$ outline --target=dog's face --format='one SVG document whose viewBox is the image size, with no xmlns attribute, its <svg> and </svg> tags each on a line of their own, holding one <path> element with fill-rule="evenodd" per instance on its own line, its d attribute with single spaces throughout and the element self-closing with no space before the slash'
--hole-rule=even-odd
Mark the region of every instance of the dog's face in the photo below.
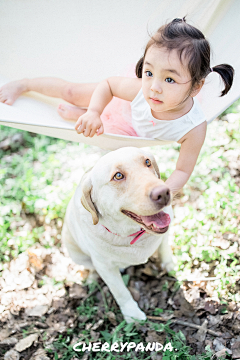
<svg viewBox="0 0 240 360">
<path fill-rule="evenodd" d="M 120 226 L 121 231 L 127 231 L 127 227 L 138 230 L 140 226 L 150 233 L 155 234 L 160 234 L 167 231 L 170 221 L 169 215 L 164 213 L 163 209 L 170 204 L 171 198 L 170 191 L 160 178 L 159 170 L 153 155 L 143 150 L 131 147 L 127 147 L 114 151 L 102 157 L 94 167 L 85 177 L 82 182 L 82 204 L 92 215 L 94 225 L 99 222 L 113 232 L 117 232 Z"/>
</svg>

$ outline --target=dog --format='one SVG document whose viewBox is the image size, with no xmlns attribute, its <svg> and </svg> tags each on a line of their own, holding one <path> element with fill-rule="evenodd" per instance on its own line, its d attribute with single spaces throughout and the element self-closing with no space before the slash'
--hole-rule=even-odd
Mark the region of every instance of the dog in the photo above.
<svg viewBox="0 0 240 360">
<path fill-rule="evenodd" d="M 157 251 L 163 268 L 169 271 L 173 270 L 174 265 L 170 246 L 168 242 L 168 230 L 173 214 L 171 204 L 171 194 L 169 189 L 160 178 L 159 170 L 153 155 L 145 150 L 132 147 L 126 147 L 108 153 L 102 157 L 90 171 L 84 174 L 82 179 L 67 207 L 62 233 L 62 240 L 66 247 L 70 256 L 74 262 L 90 270 L 96 270 L 108 286 L 120 308 L 125 320 L 129 323 L 135 320 L 146 320 L 146 315 L 139 307 L 122 280 L 120 269 L 135 265 L 146 263 L 149 257 Z"/>
</svg>

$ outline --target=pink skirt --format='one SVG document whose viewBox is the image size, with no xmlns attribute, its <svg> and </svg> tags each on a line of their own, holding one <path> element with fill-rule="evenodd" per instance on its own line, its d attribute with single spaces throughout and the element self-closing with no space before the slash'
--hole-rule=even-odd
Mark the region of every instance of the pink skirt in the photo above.
<svg viewBox="0 0 240 360">
<path fill-rule="evenodd" d="M 101 119 L 103 123 L 104 129 L 104 133 L 117 134 L 130 136 L 134 136 L 139 137 L 135 131 L 132 126 L 131 115 L 131 106 L 129 101 L 124 100 L 114 97 L 111 101 L 106 107 L 101 115 Z M 123 76 L 129 77 L 133 78 L 136 77 L 135 72 L 135 64 L 132 64 L 129 68 L 127 72 L 125 72 Z"/>
</svg>

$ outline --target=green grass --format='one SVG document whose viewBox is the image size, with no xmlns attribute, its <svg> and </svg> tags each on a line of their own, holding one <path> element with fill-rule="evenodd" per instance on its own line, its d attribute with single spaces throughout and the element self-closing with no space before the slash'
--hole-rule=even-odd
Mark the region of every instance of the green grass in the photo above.
<svg viewBox="0 0 240 360">
<path fill-rule="evenodd" d="M 104 344 L 109 344 L 108 348 L 110 352 L 104 351 L 96 352 L 91 350 L 88 352 L 89 356 L 89 360 L 100 359 L 112 360 L 127 359 L 153 359 L 153 355 L 163 354 L 162 360 L 210 360 L 213 354 L 207 346 L 204 354 L 196 356 L 190 355 L 191 351 L 190 347 L 186 345 L 186 340 L 184 334 L 180 331 L 177 333 L 170 329 L 169 324 L 160 324 L 149 321 L 150 320 L 128 324 L 122 318 L 122 314 L 118 310 L 116 317 L 118 324 L 116 327 L 111 324 L 105 315 L 103 326 L 104 330 L 98 330 L 99 336 L 98 340 L 94 339 L 90 329 L 86 331 L 86 323 L 95 323 L 98 310 L 98 299 L 92 295 L 82 305 L 77 308 L 78 314 L 87 319 L 79 323 L 77 339 L 75 343 L 84 342 L 88 347 L 90 343 L 100 342 L 99 349 Z M 51 348 L 47 350 L 49 354 L 54 354 L 54 359 L 70 360 L 73 356 L 77 358 L 82 359 L 87 352 L 78 352 L 73 349 L 74 345 L 70 345 L 72 335 L 77 331 L 68 329 L 68 337 L 60 335 L 57 340 L 52 344 Z M 147 344 L 145 336 L 142 331 L 144 327 L 154 331 L 158 334 L 165 334 L 166 339 L 162 344 L 162 348 L 159 342 L 159 351 L 145 351 Z M 111 344 L 118 343 L 117 349 L 120 350 L 122 344 L 127 344 L 124 351 L 119 353 L 111 350 Z M 141 344 L 138 351 L 131 350 L 127 350 L 127 345 L 132 342 L 136 344 Z M 117 309 L 112 309 L 107 306 L 106 311 L 114 311 Z M 82 349 L 83 345 L 77 345 L 77 349 Z"/>
<path fill-rule="evenodd" d="M 43 225 L 53 223 L 64 218 L 66 207 L 80 179 L 82 174 L 89 164 L 84 165 L 81 173 L 77 177 L 73 178 L 74 172 L 76 172 L 78 167 L 78 158 L 81 159 L 88 153 L 94 151 L 82 144 L 80 147 L 77 143 L 69 143 L 65 141 L 10 128 L 2 126 L 0 126 L 0 141 L 17 133 L 23 134 L 24 144 L 18 148 L 14 147 L 5 151 L 0 150 L 0 159 L 1 163 L 0 170 L 0 263 L 2 263 L 10 260 L 37 242 L 45 230 Z M 33 215 L 37 222 L 36 227 L 28 229 L 27 224 Z M 45 245 L 50 246 L 51 242 Z M 70 182 L 66 181 L 71 178 Z"/>
<path fill-rule="evenodd" d="M 190 355 L 191 348 L 185 344 L 186 340 L 182 332 L 180 331 L 176 333 L 170 329 L 166 324 L 163 331 L 168 335 L 167 339 L 163 345 L 163 349 L 156 352 L 154 351 L 141 351 L 141 350 L 134 352 L 130 350 L 129 351 L 125 350 L 118 355 L 116 351 L 111 352 L 103 351 L 98 352 L 92 351 L 89 352 L 89 360 L 100 359 L 112 360 L 127 359 L 153 359 L 153 354 L 163 354 L 162 360 L 211 360 L 213 353 L 207 346 L 205 353 L 197 356 L 193 355 Z M 111 345 L 116 341 L 120 346 L 116 349 L 121 349 L 121 343 L 123 344 L 133 342 L 137 345 L 141 342 L 143 346 L 142 349 L 146 349 L 147 343 L 140 338 L 138 328 L 135 324 L 131 326 L 131 331 L 135 331 L 136 336 L 128 334 L 130 326 L 123 322 L 118 325 L 118 330 L 112 334 L 106 332 L 102 332 L 101 337 L 96 341 L 101 343 L 100 347 L 107 342 L 110 346 L 106 348 L 111 350 Z M 70 337 L 65 338 L 60 335 L 57 342 L 53 343 L 56 350 L 48 350 L 48 352 L 54 354 L 54 359 L 58 359 L 59 352 L 61 352 L 61 359 L 65 360 L 69 360 L 74 356 L 79 359 L 83 358 L 85 352 L 76 352 L 70 344 Z M 86 333 L 86 339 L 92 339 L 86 331 Z M 78 341 L 84 340 L 83 335 Z M 120 329 L 122 334 L 119 335 Z M 81 345 L 78 349 L 82 349 Z"/>
</svg>

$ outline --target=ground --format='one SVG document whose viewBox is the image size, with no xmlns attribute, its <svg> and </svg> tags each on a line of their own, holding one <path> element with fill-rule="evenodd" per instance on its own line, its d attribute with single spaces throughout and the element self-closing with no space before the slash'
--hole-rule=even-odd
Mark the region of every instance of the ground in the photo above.
<svg viewBox="0 0 240 360">
<path fill-rule="evenodd" d="M 97 148 L 77 144 L 20 131 L 2 126 L 0 134 L 0 247 L 0 358 L 7 359 L 89 359 L 211 359 L 213 354 L 224 359 L 240 359 L 240 266 L 239 262 L 240 254 L 240 117 L 238 103 L 208 127 L 207 138 L 193 174 L 181 194 L 173 201 L 175 218 L 171 231 L 172 248 L 177 261 L 177 274 L 167 274 L 162 271 L 155 257 L 150 258 L 147 264 L 126 269 L 123 275 L 124 280 L 136 300 L 149 317 L 146 323 L 126 324 L 106 285 L 100 280 L 88 286 L 83 282 L 88 273 L 72 262 L 61 242 L 61 229 L 67 204 L 83 173 L 92 166 L 104 152 Z M 170 342 L 174 350 L 144 352 L 139 351 L 107 352 L 75 352 L 72 345 L 80 341 L 109 342 L 161 343 L 165 346 Z M 150 147 L 158 162 L 162 178 L 166 179 L 174 169 L 180 147 Z"/>
</svg>

